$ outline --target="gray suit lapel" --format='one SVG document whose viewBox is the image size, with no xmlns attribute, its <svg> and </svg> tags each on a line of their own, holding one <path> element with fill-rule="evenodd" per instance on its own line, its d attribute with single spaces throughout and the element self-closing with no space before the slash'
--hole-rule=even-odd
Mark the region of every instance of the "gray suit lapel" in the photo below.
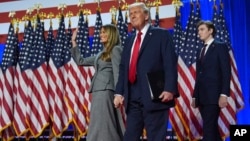
<svg viewBox="0 0 250 141">
<path fill-rule="evenodd" d="M 94 62 L 94 66 L 96 69 L 97 71 L 98 67 L 97 69 L 98 65 L 98 60 L 103 52 L 104 51 L 102 51 L 98 53 L 96 57 Z"/>
</svg>

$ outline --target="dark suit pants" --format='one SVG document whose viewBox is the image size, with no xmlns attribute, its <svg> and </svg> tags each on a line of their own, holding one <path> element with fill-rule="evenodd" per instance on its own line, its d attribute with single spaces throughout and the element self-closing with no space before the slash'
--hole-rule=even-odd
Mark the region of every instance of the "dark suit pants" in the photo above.
<svg viewBox="0 0 250 141">
<path fill-rule="evenodd" d="M 141 102 L 130 102 L 128 105 L 127 114 L 126 129 L 124 137 L 124 141 L 140 141 L 140 137 L 142 134 L 144 126 L 145 126 L 147 135 L 147 141 L 164 141 L 166 140 L 166 136 L 168 117 L 168 110 L 161 110 L 149 112 L 150 111 L 145 111 L 142 104 L 139 103 Z"/>
<path fill-rule="evenodd" d="M 220 136 L 218 124 L 218 120 L 220 112 L 220 107 L 217 105 L 204 105 L 200 107 L 200 110 L 203 121 L 203 137 L 202 141 L 222 141 L 222 138 Z"/>
</svg>

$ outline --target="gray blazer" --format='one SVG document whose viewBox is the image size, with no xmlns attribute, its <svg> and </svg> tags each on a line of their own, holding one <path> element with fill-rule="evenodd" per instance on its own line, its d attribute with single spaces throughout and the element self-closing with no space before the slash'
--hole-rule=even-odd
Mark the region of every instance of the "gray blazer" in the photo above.
<svg viewBox="0 0 250 141">
<path fill-rule="evenodd" d="M 86 58 L 82 58 L 78 47 L 75 47 L 70 49 L 72 56 L 75 61 L 77 65 L 92 66 L 96 67 L 95 68 L 95 73 L 92 79 L 91 85 L 89 90 L 87 91 L 91 93 L 95 91 L 106 90 L 115 90 L 115 86 L 117 82 L 118 78 L 119 70 L 120 58 L 121 60 L 122 47 L 117 45 L 117 46 L 114 47 L 111 54 L 111 62 L 106 62 L 101 60 L 100 57 L 103 51 L 102 51 L 95 56 L 88 57 Z"/>
</svg>

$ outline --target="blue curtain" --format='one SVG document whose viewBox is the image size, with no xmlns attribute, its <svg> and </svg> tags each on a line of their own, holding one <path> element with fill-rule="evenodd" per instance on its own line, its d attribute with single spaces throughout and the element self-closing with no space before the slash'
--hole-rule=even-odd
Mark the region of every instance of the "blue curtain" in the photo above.
<svg viewBox="0 0 250 141">
<path fill-rule="evenodd" d="M 239 78 L 241 83 L 242 89 L 245 105 L 245 107 L 237 113 L 238 124 L 250 124 L 250 113 L 249 106 L 250 96 L 249 98 L 250 90 L 250 63 L 250 46 L 249 48 L 250 40 L 250 36 L 247 34 L 250 33 L 250 26 L 246 26 L 250 24 L 250 16 L 247 16 L 247 13 L 249 13 L 250 1 L 248 0 L 220 0 L 224 5 L 224 14 L 228 30 L 230 34 L 230 37 L 235 57 L 236 62 L 238 69 Z M 214 1 L 212 0 L 199 0 L 201 12 L 201 16 L 203 20 L 212 20 L 213 13 L 213 9 Z M 181 19 L 183 28 L 185 28 L 189 16 L 190 10 L 190 0 L 182 0 L 183 4 L 180 10 L 181 14 Z M 217 6 L 220 1 L 217 0 L 216 2 Z"/>
</svg>

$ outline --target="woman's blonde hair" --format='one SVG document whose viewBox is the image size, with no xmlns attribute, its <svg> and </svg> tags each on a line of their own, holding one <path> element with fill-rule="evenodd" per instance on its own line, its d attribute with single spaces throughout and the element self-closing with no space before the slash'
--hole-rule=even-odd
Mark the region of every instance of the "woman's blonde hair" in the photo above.
<svg viewBox="0 0 250 141">
<path fill-rule="evenodd" d="M 120 44 L 120 37 L 119 32 L 116 26 L 112 24 L 105 24 L 107 25 L 103 25 L 102 28 L 107 33 L 108 37 L 108 41 L 105 43 L 104 44 L 105 49 L 101 56 L 101 59 L 104 61 L 111 61 L 111 54 L 112 50 L 114 47 L 115 46 Z"/>
</svg>

